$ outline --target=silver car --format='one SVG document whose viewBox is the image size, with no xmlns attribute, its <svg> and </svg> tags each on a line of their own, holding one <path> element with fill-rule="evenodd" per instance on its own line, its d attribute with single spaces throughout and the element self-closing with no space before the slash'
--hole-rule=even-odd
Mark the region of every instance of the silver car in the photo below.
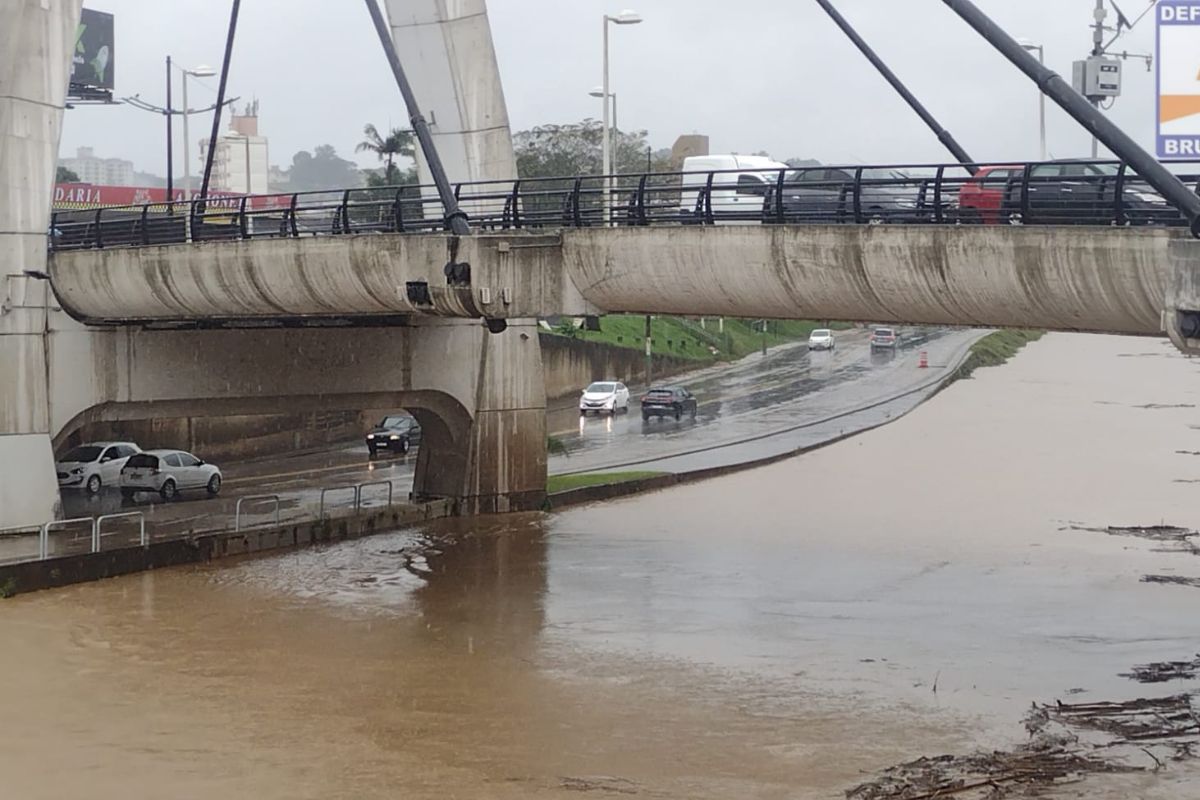
<svg viewBox="0 0 1200 800">
<path fill-rule="evenodd" d="M 223 478 L 220 469 L 184 451 L 164 449 L 143 451 L 129 458 L 120 474 L 121 494 L 127 498 L 132 498 L 137 492 L 158 492 L 164 500 L 174 499 L 181 491 L 203 489 L 210 496 L 218 495 Z"/>
</svg>

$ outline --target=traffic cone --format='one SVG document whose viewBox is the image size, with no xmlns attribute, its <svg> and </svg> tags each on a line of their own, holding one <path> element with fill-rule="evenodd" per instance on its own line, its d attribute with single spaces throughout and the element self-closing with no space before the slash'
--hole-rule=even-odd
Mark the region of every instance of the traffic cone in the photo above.
<svg viewBox="0 0 1200 800">
<path fill-rule="evenodd" d="M 929 366 L 928 360 L 927 351 L 920 351 L 918 368 L 928 368 Z"/>
</svg>

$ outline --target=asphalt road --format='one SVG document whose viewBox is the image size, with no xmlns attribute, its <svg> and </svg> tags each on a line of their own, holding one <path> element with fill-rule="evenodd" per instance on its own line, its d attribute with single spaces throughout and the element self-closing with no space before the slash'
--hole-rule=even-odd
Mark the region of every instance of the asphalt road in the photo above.
<svg viewBox="0 0 1200 800">
<path fill-rule="evenodd" d="M 686 386 L 700 399 L 696 418 L 641 420 L 635 391 L 630 412 L 610 417 L 580 417 L 573 403 L 549 411 L 548 426 L 567 451 L 549 458 L 551 475 L 610 470 L 680 471 L 745 462 L 780 454 L 884 422 L 922 401 L 946 364 L 953 363 L 981 333 L 973 331 L 932 331 L 929 340 L 892 352 L 871 353 L 864 329 L 842 332 L 833 352 L 809 352 L 805 344 L 781 346 L 730 365 L 718 365 L 669 380 Z M 406 498 L 412 485 L 416 454 L 369 461 L 364 444 L 356 439 L 321 451 L 221 464 L 225 480 L 221 497 L 212 500 L 202 493 L 164 504 L 149 496 L 131 503 L 112 490 L 93 497 L 77 491 L 63 492 L 65 517 L 86 517 L 140 510 L 160 537 L 233 527 L 238 498 L 275 494 L 279 499 L 279 518 L 284 521 L 313 516 L 321 509 L 343 510 L 353 505 L 353 485 L 379 482 L 362 490 L 362 504 L 369 507 L 387 503 L 389 481 L 396 499 Z M 264 524 L 275 517 L 274 500 L 243 501 L 242 525 Z M 36 555 L 36 539 L 0 540 L 0 561 Z M 76 535 L 69 526 L 56 539 L 55 552 L 89 547 L 82 522 Z M 113 520 L 110 535 L 126 538 L 133 532 L 134 520 Z M 920 350 L 929 352 L 930 369 L 917 367 Z"/>
</svg>

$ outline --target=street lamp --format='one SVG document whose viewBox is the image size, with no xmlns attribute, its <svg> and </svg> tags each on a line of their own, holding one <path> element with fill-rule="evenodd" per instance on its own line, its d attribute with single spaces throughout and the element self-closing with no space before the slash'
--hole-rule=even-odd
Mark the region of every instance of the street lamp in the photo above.
<svg viewBox="0 0 1200 800">
<path fill-rule="evenodd" d="M 611 102 L 611 129 L 614 140 L 613 151 L 620 149 L 615 145 L 620 141 L 616 137 L 619 133 L 617 109 L 617 93 L 610 93 L 605 104 L 607 110 L 608 102 Z M 614 152 L 604 156 L 604 162 L 601 166 L 606 174 L 610 174 L 614 171 L 613 164 L 619 163 L 618 153 Z M 601 98 L 607 97 L 602 87 L 595 87 L 589 93 L 590 97 Z"/>
<path fill-rule="evenodd" d="M 1047 159 L 1046 135 L 1046 113 L 1045 94 L 1039 89 L 1040 146 L 1041 158 L 1042 162 Z M 1027 39 L 1022 39 L 1017 42 L 1027 51 L 1037 51 L 1040 63 L 1044 64 L 1044 45 L 1034 43 Z"/>
<path fill-rule="evenodd" d="M 613 171 L 611 147 L 611 138 L 609 105 L 606 100 L 603 111 L 602 156 L 604 174 L 604 224 L 611 224 L 611 175 Z M 600 97 L 607 99 L 613 97 L 610 90 L 609 71 L 609 23 L 620 25 L 630 25 L 642 22 L 642 18 L 635 11 L 624 10 L 614 16 L 604 15 L 603 20 L 603 80 Z"/>
<path fill-rule="evenodd" d="M 183 152 L 184 162 L 184 197 L 185 201 L 191 200 L 191 182 L 189 149 L 190 143 L 188 128 L 188 121 L 189 111 L 187 93 L 187 77 L 211 77 L 217 74 L 211 66 L 203 65 L 190 69 L 175 66 L 182 74 L 182 100 L 183 104 L 182 115 L 184 146 Z"/>
</svg>

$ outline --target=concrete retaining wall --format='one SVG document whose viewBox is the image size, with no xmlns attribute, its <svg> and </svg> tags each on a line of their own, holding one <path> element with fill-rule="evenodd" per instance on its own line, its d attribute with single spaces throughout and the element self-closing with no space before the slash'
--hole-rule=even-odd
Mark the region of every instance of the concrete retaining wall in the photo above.
<svg viewBox="0 0 1200 800">
<path fill-rule="evenodd" d="M 642 351 L 596 342 L 591 342 L 544 333 L 540 335 L 547 401 L 577 395 L 583 387 L 595 380 L 614 379 L 629 383 L 641 383 L 645 373 L 645 357 Z M 654 375 L 660 378 L 703 367 L 706 363 L 656 354 L 652 357 Z"/>
</svg>

